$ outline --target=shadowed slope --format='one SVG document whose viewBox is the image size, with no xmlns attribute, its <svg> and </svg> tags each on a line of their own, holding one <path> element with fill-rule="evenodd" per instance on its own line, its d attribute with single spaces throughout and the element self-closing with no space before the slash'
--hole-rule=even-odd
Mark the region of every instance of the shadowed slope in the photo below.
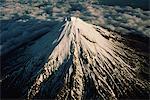
<svg viewBox="0 0 150 100">
<path fill-rule="evenodd" d="M 25 98 L 25 95 L 28 90 L 28 89 L 32 84 L 35 78 L 38 74 L 38 73 L 45 63 L 46 62 L 49 55 L 52 51 L 56 44 L 55 42 L 54 44 L 54 40 L 58 38 L 60 34 L 59 30 L 61 27 L 63 23 L 61 23 L 58 21 L 46 21 L 30 18 L 26 20 L 29 20 L 25 22 L 19 21 L 19 22 L 17 21 L 22 19 L 23 18 L 19 18 L 15 20 L 5 20 L 6 23 L 3 23 L 3 27 L 4 27 L 6 32 L 11 34 L 13 29 L 14 25 L 16 30 L 17 28 L 19 32 L 20 30 L 19 26 L 20 27 L 22 32 L 18 33 L 17 32 L 15 33 L 19 35 L 15 37 L 11 37 L 7 38 L 2 36 L 2 38 L 8 39 L 7 40 L 7 42 L 3 42 L 2 45 L 2 49 L 8 51 L 10 51 L 3 55 L 1 51 L 1 81 L 2 87 L 1 85 L 2 93 L 2 98 Z M 41 30 L 46 27 L 48 28 L 47 32 L 39 31 Z M 26 33 L 27 30 L 28 34 L 24 35 L 21 34 Z M 26 39 L 22 39 L 25 35 Z M 15 49 L 9 49 L 13 47 Z M 40 33 L 41 34 L 43 35 L 41 37 Z M 4 32 L 3 29 L 2 32 Z M 7 47 L 9 48 L 4 48 Z"/>
<path fill-rule="evenodd" d="M 31 87 L 28 92 L 28 99 L 35 98 L 44 98 L 59 99 L 63 98 L 76 99 L 107 99 L 130 98 L 148 98 L 149 91 L 148 87 L 150 83 L 146 80 L 142 80 L 138 77 L 140 68 L 144 63 L 147 67 L 149 63 L 144 60 L 145 54 L 140 57 L 142 53 L 138 54 L 133 48 L 131 48 L 124 44 L 128 41 L 120 35 L 114 34 L 116 33 L 109 32 L 104 29 L 100 27 L 89 24 L 85 22 L 78 18 L 72 17 L 71 16 L 71 20 L 66 22 L 63 30 L 59 38 L 54 42 L 58 44 L 54 49 L 50 55 L 47 62 L 44 66 L 39 72 L 39 75 L 37 76 L 35 81 Z M 134 62 L 136 61 L 140 64 L 138 65 Z M 137 41 L 136 44 L 141 43 Z"/>
</svg>

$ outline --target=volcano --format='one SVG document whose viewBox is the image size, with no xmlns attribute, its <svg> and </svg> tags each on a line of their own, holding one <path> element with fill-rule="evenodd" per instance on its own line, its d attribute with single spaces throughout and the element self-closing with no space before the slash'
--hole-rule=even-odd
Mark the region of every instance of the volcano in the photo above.
<svg viewBox="0 0 150 100">
<path fill-rule="evenodd" d="M 64 23 L 54 25 L 54 27 L 51 31 L 41 36 L 40 38 L 29 41 L 22 46 L 16 47 L 12 53 L 8 53 L 10 57 L 6 57 L 2 58 L 5 59 L 2 63 L 2 97 L 6 99 L 6 95 L 12 98 L 42 99 L 74 99 L 72 100 L 91 99 L 110 100 L 140 98 L 148 98 L 149 92 L 149 79 L 145 76 L 149 76 L 148 67 L 149 66 L 148 59 L 148 46 L 147 42 L 141 40 L 141 39 L 145 40 L 146 37 L 139 36 L 130 34 L 129 36 L 125 36 L 121 34 L 109 31 L 99 26 L 93 25 L 83 21 L 80 18 L 73 17 L 69 18 L 66 18 Z M 13 93 L 14 90 L 17 93 Z"/>
</svg>

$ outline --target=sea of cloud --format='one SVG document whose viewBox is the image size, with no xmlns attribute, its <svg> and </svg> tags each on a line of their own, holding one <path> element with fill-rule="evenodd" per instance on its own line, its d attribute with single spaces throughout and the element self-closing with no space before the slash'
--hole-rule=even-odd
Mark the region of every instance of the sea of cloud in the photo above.
<svg viewBox="0 0 150 100">
<path fill-rule="evenodd" d="M 0 5 L 1 12 L 0 13 L 1 22 L 0 35 L 1 40 L 0 43 L 0 49 L 1 53 L 4 53 L 9 51 L 21 45 L 22 44 L 42 35 L 49 32 L 51 28 L 52 27 L 48 24 L 51 23 L 48 21 L 53 21 L 57 20 L 62 21 L 65 17 L 74 16 L 79 17 L 84 20 L 90 23 L 101 26 L 110 30 L 113 31 L 123 34 L 139 34 L 144 35 L 150 37 L 150 11 L 145 11 L 139 8 L 133 8 L 128 6 L 124 7 L 116 6 L 111 6 L 94 4 L 84 3 L 72 3 L 74 4 L 66 3 L 54 4 L 53 6 L 52 4 L 38 5 L 37 3 L 30 5 L 32 4 L 23 4 L 16 2 L 17 3 L 12 2 L 8 2 Z"/>
</svg>

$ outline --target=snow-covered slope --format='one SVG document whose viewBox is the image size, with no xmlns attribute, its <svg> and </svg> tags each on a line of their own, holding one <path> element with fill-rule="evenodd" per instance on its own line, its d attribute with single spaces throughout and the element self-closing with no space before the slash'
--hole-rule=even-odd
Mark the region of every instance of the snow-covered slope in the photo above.
<svg viewBox="0 0 150 100">
<path fill-rule="evenodd" d="M 3 77 L 2 84 L 4 93 L 9 90 L 11 94 L 13 90 L 17 89 L 17 97 L 22 97 L 30 99 L 34 98 L 65 99 L 73 99 L 77 100 L 84 99 L 99 99 L 106 100 L 104 99 L 115 100 L 121 98 L 148 98 L 149 90 L 148 88 L 149 84 L 148 80 L 140 77 L 142 77 L 139 73 L 142 69 L 145 75 L 147 75 L 144 67 L 149 65 L 148 64 L 145 51 L 137 52 L 136 50 L 128 45 L 134 43 L 135 45 L 139 44 L 139 46 L 144 44 L 144 43 L 132 40 L 130 41 L 124 37 L 116 33 L 107 31 L 107 30 L 101 27 L 89 24 L 80 19 L 81 18 L 72 17 L 65 20 L 65 24 L 61 26 L 61 24 L 57 26 L 51 31 L 47 33 L 39 39 L 38 39 L 32 44 L 28 46 L 23 50 L 17 51 L 18 57 L 13 57 L 8 60 L 3 62 L 2 69 L 5 73 L 3 73 Z M 11 60 L 19 60 L 15 62 Z"/>
</svg>

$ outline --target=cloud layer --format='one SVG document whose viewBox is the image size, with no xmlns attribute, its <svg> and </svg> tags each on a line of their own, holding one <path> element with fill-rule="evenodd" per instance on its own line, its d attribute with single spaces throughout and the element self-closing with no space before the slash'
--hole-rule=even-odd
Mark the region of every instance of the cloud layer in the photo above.
<svg viewBox="0 0 150 100">
<path fill-rule="evenodd" d="M 79 17 L 85 21 L 97 25 L 99 25 L 112 31 L 114 31 L 125 35 L 128 34 L 143 34 L 149 37 L 150 37 L 150 24 L 149 26 L 150 20 L 150 11 L 145 11 L 139 8 L 134 8 L 127 6 L 128 7 L 112 6 L 102 5 L 96 4 L 92 4 L 92 5 L 86 2 L 82 3 L 62 3 L 64 2 L 57 3 L 53 2 L 49 3 L 48 2 L 42 3 L 37 2 L 33 3 L 28 3 L 24 4 L 20 2 L 9 1 L 2 4 L 1 4 L 0 8 L 2 9 L 1 12 L 0 16 L 1 20 L 1 35 L 0 33 L 1 41 L 0 48 L 2 53 L 5 52 L 9 51 L 18 46 L 19 46 L 24 43 L 42 35 L 50 31 L 50 25 L 49 27 L 50 22 L 48 21 L 62 21 L 65 17 L 74 16 Z M 47 21 L 47 22 L 37 24 L 37 21 L 31 19 L 36 19 L 40 20 Z"/>
</svg>

